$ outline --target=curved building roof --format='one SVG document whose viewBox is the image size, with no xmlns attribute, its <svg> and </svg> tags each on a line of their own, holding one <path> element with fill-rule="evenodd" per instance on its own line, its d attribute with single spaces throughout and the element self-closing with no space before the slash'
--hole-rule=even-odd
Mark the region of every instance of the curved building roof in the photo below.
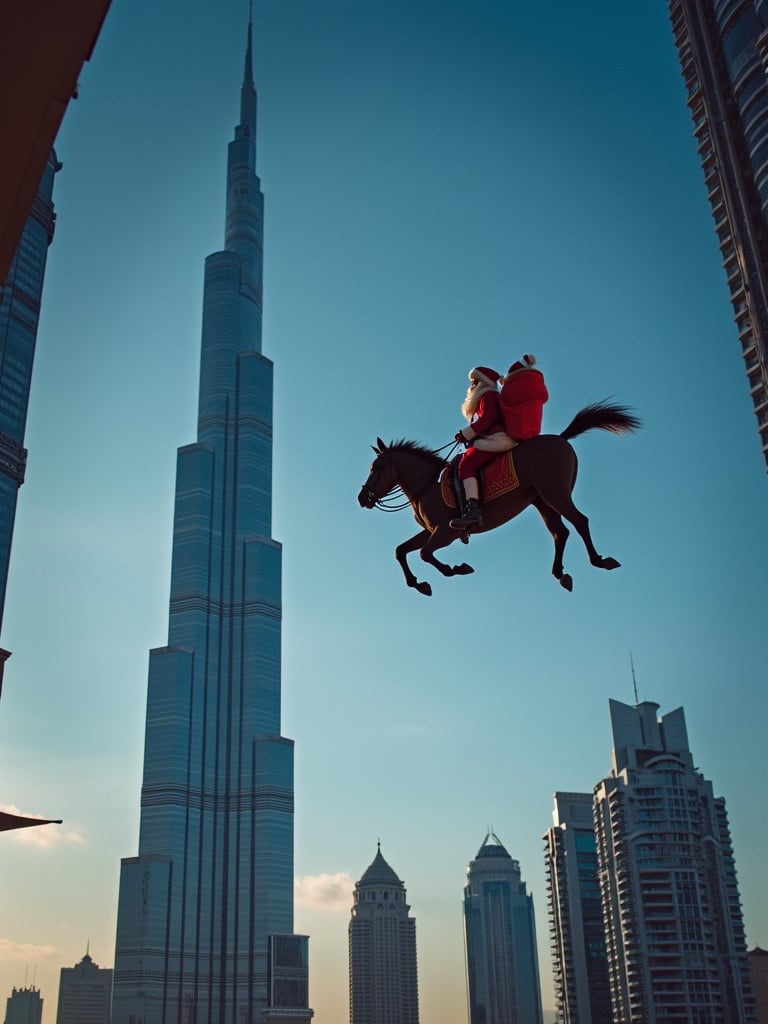
<svg viewBox="0 0 768 1024">
<path fill-rule="evenodd" d="M 509 853 L 493 832 L 489 832 L 486 836 L 481 847 L 478 852 L 475 859 L 483 858 L 498 857 L 511 859 Z"/>
<path fill-rule="evenodd" d="M 381 854 L 379 844 L 376 855 L 373 861 L 366 870 L 357 884 L 359 886 L 390 886 L 403 887 L 403 883 Z"/>
</svg>

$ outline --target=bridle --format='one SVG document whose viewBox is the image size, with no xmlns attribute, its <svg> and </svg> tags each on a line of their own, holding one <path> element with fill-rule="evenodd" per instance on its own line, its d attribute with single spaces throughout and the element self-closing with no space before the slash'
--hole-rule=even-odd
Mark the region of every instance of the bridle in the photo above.
<svg viewBox="0 0 768 1024">
<path fill-rule="evenodd" d="M 368 504 L 383 511 L 390 512 L 400 511 L 418 502 L 435 480 L 432 472 L 425 474 L 423 480 L 413 492 L 410 498 L 406 495 L 401 486 L 397 484 L 379 498 L 375 493 L 374 486 L 384 471 L 391 463 L 391 458 L 387 458 L 380 466 L 375 476 L 369 483 L 367 487 L 363 486 L 362 491 Z M 448 443 L 439 449 L 435 450 L 435 454 L 439 454 L 448 448 L 452 449 L 445 458 L 445 465 L 449 464 L 452 456 L 459 443 L 455 440 Z M 388 449 L 378 453 L 377 460 L 382 459 L 386 454 Z"/>
</svg>

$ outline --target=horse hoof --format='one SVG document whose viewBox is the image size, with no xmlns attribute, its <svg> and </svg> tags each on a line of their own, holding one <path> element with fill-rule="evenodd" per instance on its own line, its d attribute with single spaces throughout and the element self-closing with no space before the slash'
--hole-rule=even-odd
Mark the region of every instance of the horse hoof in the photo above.
<svg viewBox="0 0 768 1024">
<path fill-rule="evenodd" d="M 474 570 L 472 566 L 466 563 L 461 564 L 453 567 L 453 575 L 466 575 L 474 573 Z"/>
<path fill-rule="evenodd" d="M 573 584 L 572 577 L 568 574 L 564 574 L 559 580 L 561 586 L 569 592 L 571 592 L 573 588 Z"/>
<path fill-rule="evenodd" d="M 607 570 L 612 570 L 616 568 L 620 567 L 620 563 L 615 559 L 611 557 L 602 558 L 600 562 L 600 567 Z"/>
<path fill-rule="evenodd" d="M 426 596 L 432 596 L 432 590 L 431 585 L 427 582 L 422 582 L 415 585 L 418 592 Z"/>
</svg>

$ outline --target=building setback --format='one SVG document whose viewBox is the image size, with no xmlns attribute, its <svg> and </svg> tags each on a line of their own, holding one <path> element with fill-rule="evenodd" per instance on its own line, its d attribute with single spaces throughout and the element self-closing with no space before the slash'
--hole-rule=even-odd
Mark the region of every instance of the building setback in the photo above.
<svg viewBox="0 0 768 1024">
<path fill-rule="evenodd" d="M 755 1018 L 734 859 L 724 800 L 713 795 L 713 787 L 693 765 L 682 707 L 657 719 L 658 705 L 649 701 L 632 706 L 609 701 L 613 741 L 612 772 L 595 787 L 595 828 L 614 1019 L 625 1024 L 751 1024 Z"/>
<path fill-rule="evenodd" d="M 553 825 L 544 836 L 554 984 L 559 1024 L 613 1024 L 593 819 L 593 794 L 556 792 L 554 796 Z"/>
<path fill-rule="evenodd" d="M 519 862 L 512 858 L 493 832 L 486 836 L 475 858 L 468 866 L 463 905 L 470 1024 L 542 1024 L 542 1013 L 533 901 L 521 877 Z"/>
<path fill-rule="evenodd" d="M 33 987 L 26 987 L 19 989 L 13 987 L 11 995 L 6 1002 L 5 1024 L 41 1024 L 43 1003 L 39 990 Z"/>
<path fill-rule="evenodd" d="M 87 952 L 81 961 L 73 967 L 61 969 L 56 1024 L 110 1024 L 110 1017 L 113 977 L 113 970 L 99 968 Z"/>
<path fill-rule="evenodd" d="M 768 78 L 768 0 L 670 0 L 669 10 L 717 237 L 720 247 L 764 457 L 768 466 Z"/>
<path fill-rule="evenodd" d="M 293 935 L 293 742 L 281 736 L 281 546 L 271 538 L 273 365 L 261 352 L 263 229 L 263 196 L 255 169 L 257 100 L 252 71 L 252 27 L 249 20 L 239 124 L 228 149 L 225 247 L 207 258 L 205 268 L 197 441 L 178 451 L 168 645 L 150 652 L 143 778 L 138 856 L 122 860 L 118 904 L 112 1024 L 260 1024 L 288 1019 L 303 1024 L 313 1016 L 307 1005 L 307 938 Z"/>
<path fill-rule="evenodd" d="M 379 846 L 375 858 L 355 886 L 354 899 L 348 931 L 350 1024 L 418 1024 L 419 1018 L 415 919 L 410 917 L 404 884 L 383 857 Z"/>
</svg>

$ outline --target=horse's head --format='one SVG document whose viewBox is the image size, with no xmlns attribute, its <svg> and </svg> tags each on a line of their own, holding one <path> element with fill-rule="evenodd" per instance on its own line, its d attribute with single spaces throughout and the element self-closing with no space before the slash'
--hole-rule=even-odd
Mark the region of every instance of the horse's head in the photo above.
<svg viewBox="0 0 768 1024">
<path fill-rule="evenodd" d="M 398 482 L 397 470 L 389 450 L 381 439 L 377 437 L 377 445 L 372 447 L 376 457 L 371 465 L 369 474 L 358 495 L 358 501 L 361 507 L 370 509 L 374 508 L 377 502 L 396 487 Z"/>
</svg>

